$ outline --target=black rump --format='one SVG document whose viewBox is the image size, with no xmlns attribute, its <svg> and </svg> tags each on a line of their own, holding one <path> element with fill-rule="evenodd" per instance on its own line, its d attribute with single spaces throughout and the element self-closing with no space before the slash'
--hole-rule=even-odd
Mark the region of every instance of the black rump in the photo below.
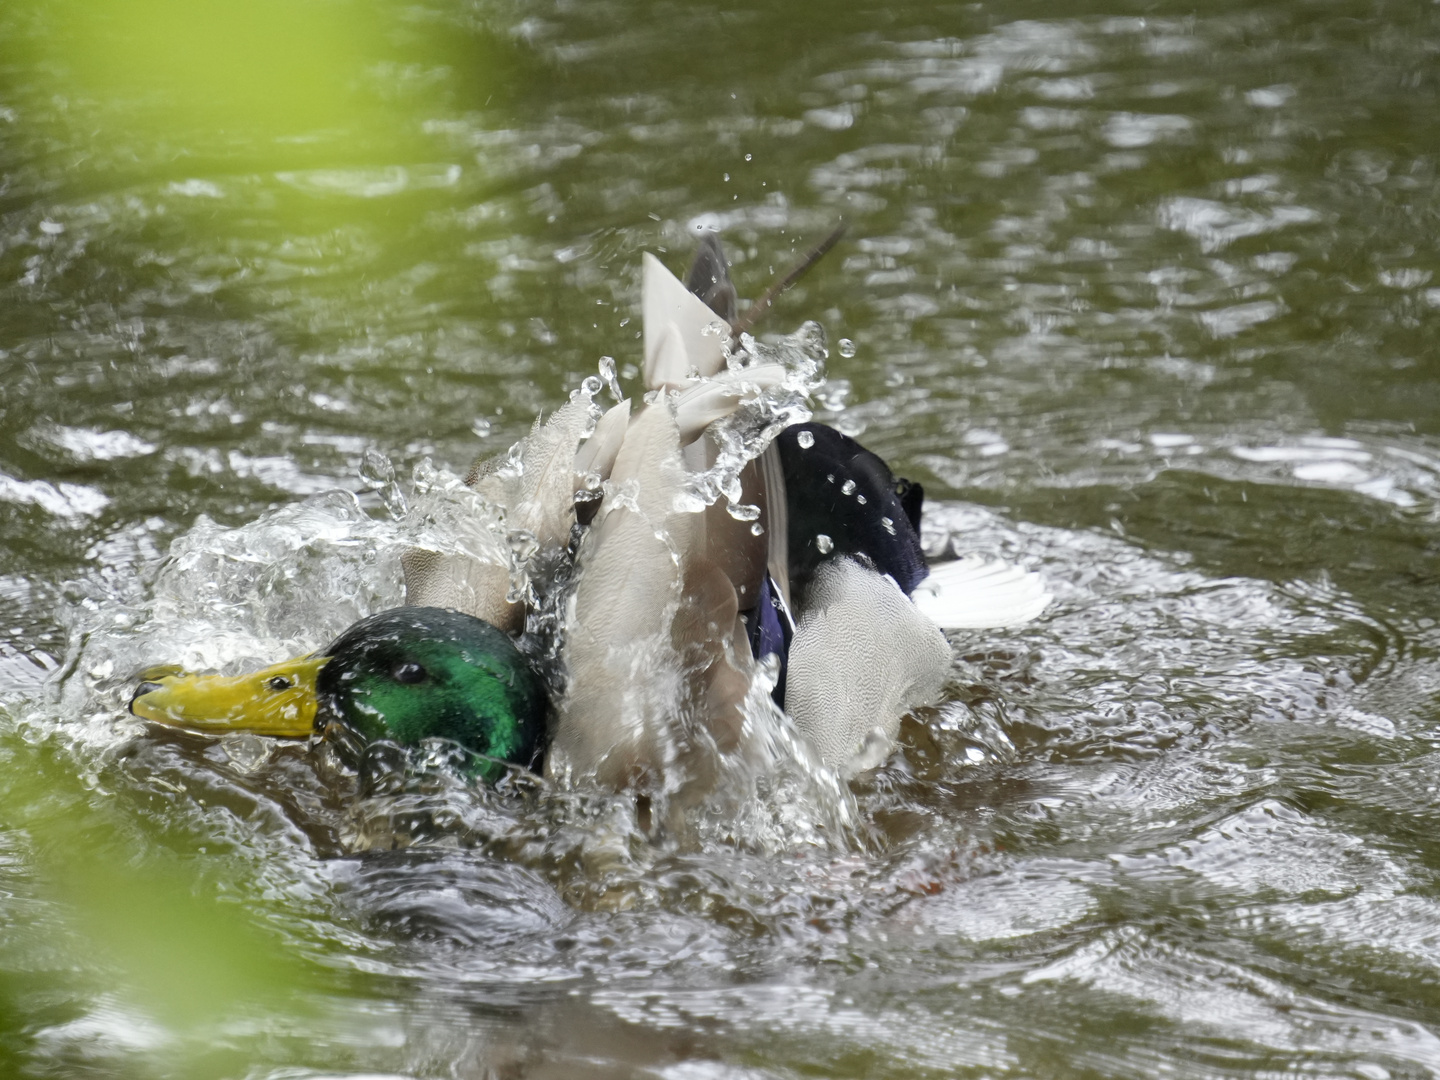
<svg viewBox="0 0 1440 1080">
<path fill-rule="evenodd" d="M 907 595 L 927 576 L 928 570 L 918 533 L 923 491 L 920 485 L 897 479 L 883 460 L 851 438 L 821 423 L 791 426 L 776 438 L 784 471 L 788 517 L 788 553 L 792 586 L 798 596 L 823 560 L 843 555 L 866 556 L 880 572 L 890 575 Z M 829 537 L 829 550 L 823 551 L 820 536 Z"/>
</svg>

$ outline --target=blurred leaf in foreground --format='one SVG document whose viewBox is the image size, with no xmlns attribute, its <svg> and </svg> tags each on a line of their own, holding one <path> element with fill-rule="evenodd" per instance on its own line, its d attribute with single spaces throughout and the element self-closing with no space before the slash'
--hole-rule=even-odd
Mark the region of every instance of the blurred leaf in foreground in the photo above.
<svg viewBox="0 0 1440 1080">
<path fill-rule="evenodd" d="M 75 1018 L 76 998 L 100 998 L 123 1005 L 126 1015 L 155 1025 L 148 1042 L 171 1045 L 197 1039 L 203 1052 L 229 1025 L 279 1014 L 291 1022 L 304 1015 L 322 983 L 319 970 L 258 927 L 244 907 L 218 899 L 193 864 L 149 845 L 106 795 L 86 788 L 67 756 L 8 737 L 0 742 L 0 835 L 24 860 L 13 876 L 24 879 L 44 912 L 29 924 L 11 925 L 11 932 L 36 934 L 41 940 L 5 942 L 5 954 L 29 951 L 41 959 L 24 970 L 9 969 L 0 982 L 0 1067 L 13 1076 L 37 1029 Z M 76 969 L 87 986 L 74 987 Z"/>
</svg>

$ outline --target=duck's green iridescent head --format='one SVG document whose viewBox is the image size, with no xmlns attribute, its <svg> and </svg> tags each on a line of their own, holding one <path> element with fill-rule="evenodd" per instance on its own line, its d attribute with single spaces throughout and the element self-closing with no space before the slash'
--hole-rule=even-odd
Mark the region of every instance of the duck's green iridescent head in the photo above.
<svg viewBox="0 0 1440 1080">
<path fill-rule="evenodd" d="M 390 739 L 409 746 L 431 737 L 450 739 L 481 755 L 532 767 L 542 750 L 547 704 L 541 682 L 507 635 L 482 620 L 447 609 L 402 606 L 356 622 L 319 655 L 277 665 L 250 675 L 231 678 L 148 672 L 131 702 L 131 712 L 150 720 L 209 733 L 243 731 L 300 738 L 337 721 L 367 740 Z"/>
</svg>

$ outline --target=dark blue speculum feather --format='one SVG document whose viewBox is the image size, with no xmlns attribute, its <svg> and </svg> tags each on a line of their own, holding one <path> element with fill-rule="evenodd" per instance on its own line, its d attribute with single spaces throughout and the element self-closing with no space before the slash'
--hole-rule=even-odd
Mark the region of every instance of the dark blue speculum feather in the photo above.
<svg viewBox="0 0 1440 1080">
<path fill-rule="evenodd" d="M 786 662 L 794 630 L 789 611 L 783 610 L 783 600 L 767 572 L 761 582 L 759 598 L 755 608 L 745 613 L 749 644 L 755 659 L 764 659 L 771 655 L 779 657 L 780 668 L 772 696 L 776 703 L 783 709 L 785 700 Z"/>
</svg>

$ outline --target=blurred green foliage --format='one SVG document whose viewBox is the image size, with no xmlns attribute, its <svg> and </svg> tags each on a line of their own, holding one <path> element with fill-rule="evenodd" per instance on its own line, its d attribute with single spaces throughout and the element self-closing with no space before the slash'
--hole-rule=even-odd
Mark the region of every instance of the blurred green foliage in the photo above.
<svg viewBox="0 0 1440 1080">
<path fill-rule="evenodd" d="M 83 779 L 70 756 L 8 736 L 0 746 L 0 833 L 24 858 L 0 861 L 0 890 L 10 894 L 7 934 L 0 948 L 0 1076 L 25 1076 L 28 1052 L 38 1032 L 86 1017 L 98 1000 L 123 1011 L 117 1022 L 132 1027 L 137 1049 L 165 1047 L 171 1056 L 189 1043 L 209 1056 L 217 1032 L 246 1018 L 279 1012 L 293 1019 L 303 1016 L 323 981 L 315 964 L 291 953 L 240 904 L 223 899 L 205 873 L 204 860 L 185 860 L 147 840 L 124 805 Z M 210 1070 L 192 1060 L 197 1076 Z"/>
</svg>

